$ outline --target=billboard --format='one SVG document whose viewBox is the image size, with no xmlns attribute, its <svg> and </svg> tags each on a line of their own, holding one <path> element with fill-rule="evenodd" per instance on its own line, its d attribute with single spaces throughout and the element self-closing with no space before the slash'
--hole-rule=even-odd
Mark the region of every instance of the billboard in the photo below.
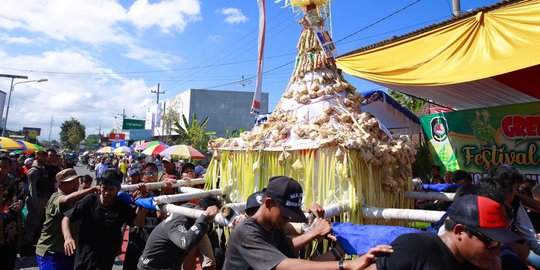
<svg viewBox="0 0 540 270">
<path fill-rule="evenodd" d="M 112 141 L 116 141 L 125 140 L 126 134 L 116 133 L 110 133 L 109 136 L 109 140 Z"/>
<path fill-rule="evenodd" d="M 27 127 L 23 127 L 22 130 L 24 136 L 31 139 L 35 139 L 40 135 L 41 129 L 42 128 Z"/>
<path fill-rule="evenodd" d="M 122 129 L 124 130 L 139 129 L 144 129 L 145 127 L 145 120 L 131 119 L 123 119 Z"/>
<path fill-rule="evenodd" d="M 127 146 L 127 141 L 125 140 L 121 140 L 123 141 L 116 141 L 112 143 L 111 142 L 111 147 L 114 148 L 122 147 L 123 146 Z"/>
<path fill-rule="evenodd" d="M 516 168 L 528 179 L 540 181 L 540 136 L 540 102 L 528 103 L 450 112 L 443 112 L 419 117 L 427 138 L 430 150 L 434 155 L 435 163 L 448 170 L 453 171 L 460 169 L 470 172 L 476 180 L 492 168 L 503 164 L 510 165 Z"/>
<path fill-rule="evenodd" d="M 130 130 L 129 133 L 130 140 L 151 140 L 152 138 L 152 130 L 148 129 L 133 129 L 135 130 Z"/>
</svg>

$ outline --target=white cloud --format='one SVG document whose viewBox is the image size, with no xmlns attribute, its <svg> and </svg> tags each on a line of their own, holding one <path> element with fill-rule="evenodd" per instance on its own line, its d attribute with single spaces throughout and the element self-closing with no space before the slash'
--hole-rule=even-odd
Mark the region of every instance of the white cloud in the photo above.
<svg viewBox="0 0 540 270">
<path fill-rule="evenodd" d="M 4 0 L 0 12 L 0 27 L 10 30 L 20 28 L 32 32 L 42 33 L 53 39 L 60 40 L 74 40 L 92 44 L 118 43 L 121 44 L 132 41 L 129 35 L 117 24 L 125 18 L 125 10 L 120 4 L 113 0 L 95 0 L 91 1 L 83 0 L 51 0 L 47 1 L 35 0 Z"/>
<path fill-rule="evenodd" d="M 236 8 L 225 8 L 215 11 L 227 17 L 223 20 L 227 23 L 232 24 L 236 24 L 246 22 L 249 18 L 245 16 L 240 9 Z"/>
<path fill-rule="evenodd" d="M 33 43 L 33 40 L 25 37 L 14 37 L 4 33 L 0 33 L 0 41 L 1 41 L 12 44 L 28 44 Z"/>
<path fill-rule="evenodd" d="M 125 78 L 106 67 L 98 60 L 85 52 L 70 50 L 62 51 L 49 51 L 42 54 L 15 56 L 9 56 L 0 50 L 0 61 L 6 66 L 23 69 L 42 70 L 54 70 L 59 72 L 74 73 L 69 75 L 63 74 L 44 74 L 0 69 L 0 73 L 28 75 L 29 79 L 48 78 L 48 82 L 17 84 L 12 95 L 8 121 L 8 129 L 19 129 L 24 126 L 37 127 L 42 129 L 41 139 L 47 139 L 50 116 L 54 116 L 54 121 L 52 133 L 52 138 L 58 138 L 60 124 L 71 117 L 77 118 L 87 127 L 86 134 L 97 133 L 96 129 L 100 126 L 107 132 L 114 127 L 114 116 L 119 113 L 125 108 L 127 113 L 140 117 L 144 117 L 144 111 L 140 106 L 145 102 L 151 101 L 150 89 L 143 80 Z M 4 79 L 0 81 L 0 89 L 9 88 L 9 80 Z"/>
<path fill-rule="evenodd" d="M 148 0 L 137 0 L 128 10 L 127 17 L 133 24 L 142 29 L 146 29 L 155 26 L 159 27 L 161 31 L 168 33 L 172 30 L 183 32 L 189 22 L 197 21 L 201 19 L 200 12 L 200 4 L 198 0 L 167 0 L 157 3 L 148 3 Z"/>
<path fill-rule="evenodd" d="M 223 38 L 221 35 L 210 35 L 206 38 L 210 41 L 213 42 L 218 42 L 224 39 Z"/>
<path fill-rule="evenodd" d="M 165 33 L 182 32 L 190 22 L 201 20 L 199 0 L 166 0 L 156 3 L 150 3 L 146 0 L 136 0 L 127 10 L 115 0 L 3 0 L 0 10 L 0 28 L 11 30 L 21 29 L 31 32 L 43 34 L 50 39 L 68 42 L 75 41 L 96 46 L 101 46 L 110 44 L 126 47 L 128 51 L 124 56 L 161 68 L 178 60 L 164 53 L 142 47 L 135 33 L 131 33 L 129 26 L 134 25 L 140 29 L 145 29 L 155 26 Z M 22 43 L 26 41 L 21 39 L 17 40 L 10 39 L 10 41 Z"/>
<path fill-rule="evenodd" d="M 122 55 L 133 60 L 138 60 L 144 63 L 157 67 L 161 69 L 166 69 L 167 66 L 173 63 L 181 62 L 180 58 L 176 56 L 168 54 L 155 51 L 138 46 L 134 45 L 128 46 L 128 52 Z"/>
</svg>

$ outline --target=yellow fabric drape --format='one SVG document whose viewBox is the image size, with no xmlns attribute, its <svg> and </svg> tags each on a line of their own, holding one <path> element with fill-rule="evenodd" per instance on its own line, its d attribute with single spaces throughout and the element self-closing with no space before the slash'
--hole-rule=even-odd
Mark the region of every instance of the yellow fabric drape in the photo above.
<svg viewBox="0 0 540 270">
<path fill-rule="evenodd" d="M 461 83 L 491 77 L 532 66 L 540 64 L 540 0 L 531 0 L 511 4 L 486 12 L 480 12 L 473 16 L 452 23 L 400 41 L 366 51 L 344 56 L 337 59 L 337 66 L 348 74 L 376 82 L 399 85 L 431 86 Z"/>
</svg>

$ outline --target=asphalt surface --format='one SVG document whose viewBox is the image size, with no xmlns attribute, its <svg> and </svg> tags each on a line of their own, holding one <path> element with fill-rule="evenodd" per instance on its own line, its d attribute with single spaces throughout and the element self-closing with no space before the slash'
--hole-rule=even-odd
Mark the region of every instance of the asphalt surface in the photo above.
<svg viewBox="0 0 540 270">
<path fill-rule="evenodd" d="M 20 258 L 19 257 L 16 265 L 16 269 L 24 269 L 39 270 L 35 255 L 30 257 L 26 257 Z M 75 169 L 79 175 L 83 175 L 88 174 L 92 176 L 94 179 L 95 175 L 95 172 L 91 172 L 87 169 L 86 165 L 78 164 L 75 168 Z M 114 266 L 113 265 L 113 270 L 121 270 L 122 266 L 121 262 L 117 260 Z"/>
</svg>

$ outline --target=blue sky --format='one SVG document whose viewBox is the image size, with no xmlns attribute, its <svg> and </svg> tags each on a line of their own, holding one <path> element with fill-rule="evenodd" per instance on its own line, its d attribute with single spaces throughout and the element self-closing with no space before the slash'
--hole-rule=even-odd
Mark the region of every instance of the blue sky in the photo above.
<svg viewBox="0 0 540 270">
<path fill-rule="evenodd" d="M 254 91 L 254 80 L 245 85 L 234 82 L 256 74 L 258 12 L 256 0 L 133 0 L 129 1 L 99 0 L 3 0 L 3 6 L 0 10 L 0 73 L 26 75 L 31 79 L 48 78 L 48 82 L 18 84 L 13 93 L 8 122 L 8 129 L 19 129 L 24 126 L 43 128 L 40 139 L 47 139 L 51 116 L 54 117 L 52 138 L 57 138 L 61 122 L 73 116 L 85 124 L 87 134 L 96 133 L 99 125 L 107 132 L 116 126 L 115 116 L 125 109 L 129 116 L 144 117 L 144 106 L 154 101 L 156 96 L 149 92 L 159 84 L 166 93 L 162 98 L 169 98 L 189 88 L 208 88 L 224 90 Z M 331 26 L 334 40 L 339 40 L 371 24 L 412 3 L 410 7 L 337 43 L 336 46 L 339 54 L 451 18 L 451 0 L 381 0 L 377 1 L 335 0 L 332 4 Z M 294 59 L 301 27 L 297 22 L 301 15 L 272 0 L 267 0 L 267 30 L 265 71 L 281 67 L 265 74 L 263 92 L 269 92 L 271 109 L 276 105 L 290 78 L 293 65 L 284 65 Z M 462 0 L 461 6 L 464 11 L 495 3 L 494 0 Z M 375 89 L 379 86 L 358 79 L 347 77 L 359 90 Z M 0 90 L 8 92 L 10 80 L 0 77 Z"/>
</svg>

